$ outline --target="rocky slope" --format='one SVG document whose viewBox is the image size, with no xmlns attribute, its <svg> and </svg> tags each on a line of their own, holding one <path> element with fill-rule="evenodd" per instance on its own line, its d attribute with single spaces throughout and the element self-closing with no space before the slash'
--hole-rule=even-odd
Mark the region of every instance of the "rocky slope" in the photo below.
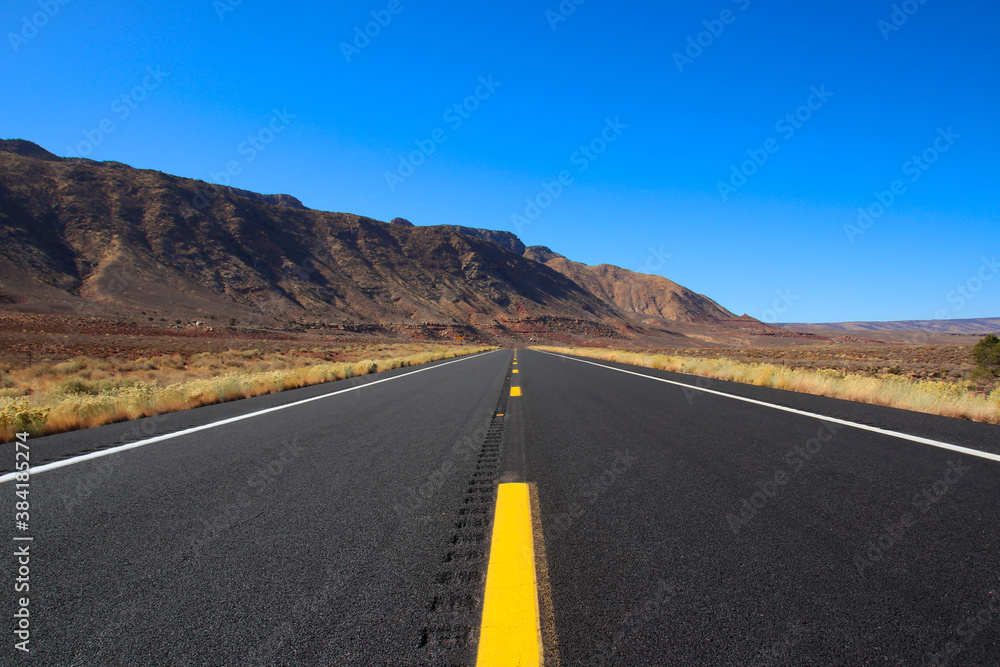
<svg viewBox="0 0 1000 667">
<path fill-rule="evenodd" d="M 591 266 L 570 260 L 544 246 L 525 246 L 517 236 L 509 232 L 461 227 L 452 227 L 457 231 L 482 238 L 555 269 L 620 311 L 639 318 L 646 316 L 686 322 L 712 322 L 737 319 L 737 316 L 706 296 L 694 292 L 662 276 L 639 273 L 608 264 Z"/>
<path fill-rule="evenodd" d="M 353 214 L 312 211 L 291 195 L 265 195 L 106 162 L 56 156 L 25 140 L 0 141 L 0 303 L 28 312 L 82 312 L 133 313 L 145 311 L 189 317 L 251 315 L 280 322 L 292 318 L 347 324 L 411 324 L 432 323 L 523 330 L 524 335 L 549 331 L 600 332 L 601 338 L 636 332 L 636 319 L 690 322 L 725 321 L 735 316 L 711 300 L 659 276 L 640 274 L 609 265 L 586 266 L 539 246 L 528 248 L 513 233 L 456 226 L 416 227 L 401 217 L 385 223 Z"/>
<path fill-rule="evenodd" d="M 0 143 L 0 272 L 0 299 L 9 303 L 79 298 L 128 310 L 149 309 L 195 315 L 240 307 L 281 317 L 307 315 L 340 321 L 485 323 L 501 318 L 556 317 L 624 324 L 622 317 L 601 300 L 556 271 L 488 241 L 445 227 L 418 227 L 383 223 L 357 215 L 311 211 L 287 195 L 259 195 L 114 163 L 58 158 L 27 142 Z"/>
<path fill-rule="evenodd" d="M 687 322 L 706 322 L 735 319 L 736 315 L 727 310 L 706 296 L 694 292 L 662 276 L 639 273 L 608 264 L 592 266 L 573 261 L 542 246 L 533 246 L 526 249 L 525 256 L 545 264 L 566 276 L 606 302 L 614 305 L 623 312 L 638 316 L 647 316 Z"/>
</svg>

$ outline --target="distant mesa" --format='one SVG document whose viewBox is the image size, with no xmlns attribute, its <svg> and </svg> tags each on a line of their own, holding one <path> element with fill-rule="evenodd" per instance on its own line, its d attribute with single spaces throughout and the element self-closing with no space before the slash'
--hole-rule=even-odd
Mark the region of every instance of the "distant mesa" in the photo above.
<svg viewBox="0 0 1000 667">
<path fill-rule="evenodd" d="M 807 331 L 863 331 L 883 333 L 888 332 L 911 332 L 916 331 L 928 333 L 949 334 L 982 335 L 1000 331 L 1000 317 L 995 318 L 936 319 L 924 320 L 870 321 L 811 323 L 782 323 L 778 325 L 789 329 Z"/>
</svg>

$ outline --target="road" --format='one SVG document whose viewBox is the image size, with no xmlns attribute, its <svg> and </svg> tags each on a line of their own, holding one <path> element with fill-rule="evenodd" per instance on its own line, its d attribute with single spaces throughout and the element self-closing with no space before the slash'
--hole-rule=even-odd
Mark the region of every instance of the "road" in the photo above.
<svg viewBox="0 0 1000 667">
<path fill-rule="evenodd" d="M 32 463 L 69 462 L 30 476 L 31 526 L 24 534 L 5 521 L 8 542 L 30 533 L 30 655 L 17 655 L 10 614 L 3 663 L 42 665 L 475 665 L 497 482 L 526 482 L 536 499 L 538 580 L 548 665 L 611 665 L 1000 664 L 1000 462 L 859 427 L 871 426 L 1000 455 L 1000 429 L 993 426 L 608 363 L 569 359 L 540 352 L 504 350 L 145 420 L 30 440 Z M 164 436 L 142 446 L 76 462 L 79 454 Z M 3 470 L 13 468 L 13 445 L 0 448 Z M 16 559 L 7 558 L 3 572 L 9 583 L 17 578 Z M 13 519 L 14 483 L 1 484 Z M 775 409 L 775 404 L 829 419 Z"/>
</svg>

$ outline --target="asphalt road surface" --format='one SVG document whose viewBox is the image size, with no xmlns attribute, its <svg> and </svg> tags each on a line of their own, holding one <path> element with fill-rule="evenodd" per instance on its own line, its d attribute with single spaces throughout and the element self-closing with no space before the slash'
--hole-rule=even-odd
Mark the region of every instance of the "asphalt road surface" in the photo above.
<svg viewBox="0 0 1000 667">
<path fill-rule="evenodd" d="M 0 483 L 8 554 L 29 548 L 30 654 L 16 650 L 18 556 L 3 559 L 9 604 L 0 664 L 47 665 L 474 665 L 497 481 L 526 481 L 537 498 L 543 622 L 549 664 L 576 665 L 1000 665 L 1000 461 L 771 407 L 776 405 L 1000 455 L 1000 427 L 631 367 L 519 350 L 515 374 L 505 350 L 92 430 L 29 440 L 32 465 L 71 462 L 30 476 L 30 524 L 17 530 L 15 481 Z M 72 457 L 164 435 L 146 445 L 78 462 Z M 13 470 L 15 446 L 0 446 L 0 468 Z M 696 387 L 759 400 L 763 405 L 703 391 Z M 671 379 L 697 388 L 684 388 L 649 378 Z"/>
</svg>

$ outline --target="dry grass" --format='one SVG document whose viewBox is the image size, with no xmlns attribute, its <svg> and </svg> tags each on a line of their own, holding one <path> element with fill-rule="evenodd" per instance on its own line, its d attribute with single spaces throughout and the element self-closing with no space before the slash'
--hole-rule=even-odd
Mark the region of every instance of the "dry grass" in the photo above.
<svg viewBox="0 0 1000 667">
<path fill-rule="evenodd" d="M 718 379 L 789 390 L 982 422 L 1000 424 L 1000 389 L 995 389 L 987 395 L 976 390 L 971 382 L 954 382 L 914 379 L 889 373 L 876 376 L 851 374 L 835 369 L 808 370 L 765 363 L 746 363 L 723 358 L 700 358 L 585 348 L 537 346 L 532 349 L 575 355 Z"/>
<path fill-rule="evenodd" d="M 986 393 L 1000 385 L 996 379 L 987 377 L 977 372 L 977 365 L 972 355 L 972 345 L 946 344 L 905 345 L 897 344 L 855 344 L 837 343 L 824 345 L 814 344 L 782 347 L 702 348 L 695 351 L 690 348 L 659 348 L 648 351 L 669 356 L 687 356 L 695 354 L 700 358 L 725 358 L 735 361 L 755 364 L 766 363 L 809 370 L 834 369 L 847 373 L 872 377 L 887 374 L 899 375 L 916 380 L 972 381 L 977 389 Z"/>
<path fill-rule="evenodd" d="M 400 345 L 352 346 L 336 349 L 304 348 L 288 353 L 263 353 L 258 350 L 229 350 L 220 354 L 165 355 L 143 359 L 126 360 L 79 357 L 56 363 L 42 363 L 20 368 L 6 368 L 0 376 L 0 440 L 9 441 L 20 431 L 41 435 L 90 427 L 237 399 L 255 396 L 485 351 L 489 347 Z"/>
</svg>

